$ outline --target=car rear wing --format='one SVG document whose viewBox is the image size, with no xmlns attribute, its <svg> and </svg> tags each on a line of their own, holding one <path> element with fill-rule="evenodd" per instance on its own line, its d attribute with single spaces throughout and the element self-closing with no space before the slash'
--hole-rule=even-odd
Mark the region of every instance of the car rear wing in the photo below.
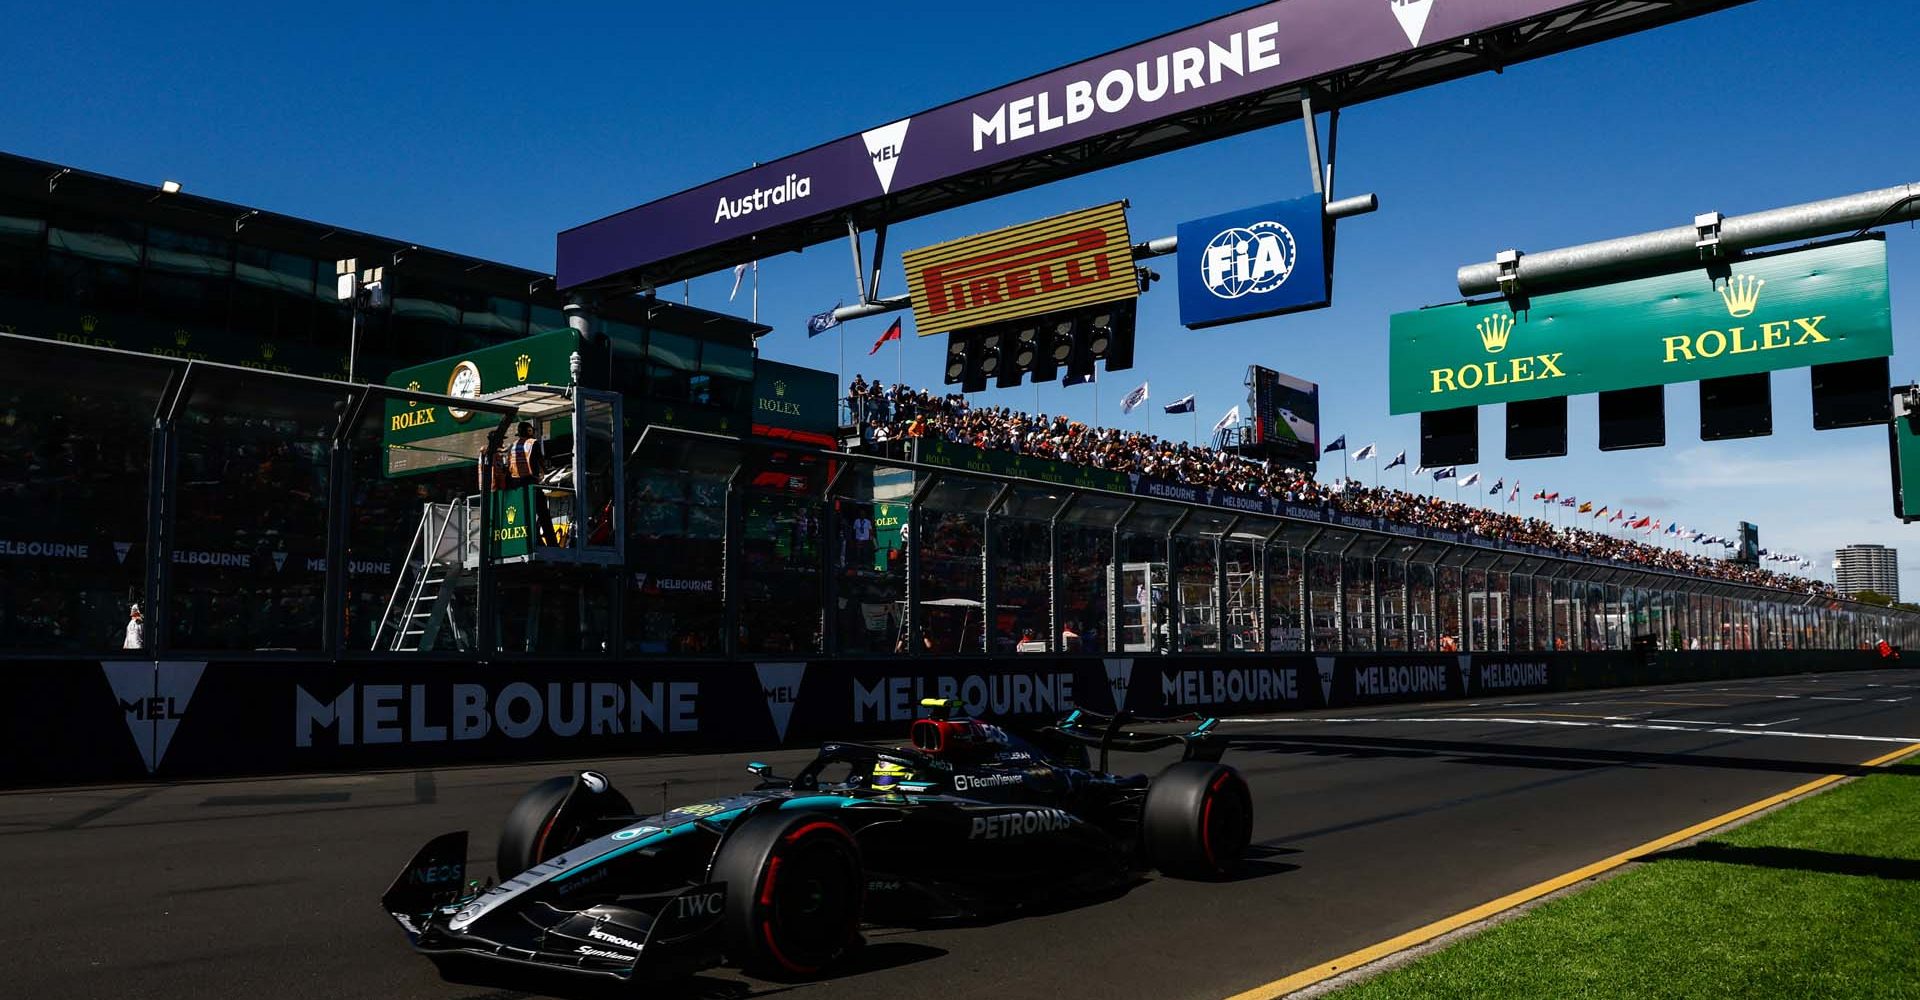
<svg viewBox="0 0 1920 1000">
<path fill-rule="evenodd" d="M 1075 710 L 1056 723 L 1040 730 L 1041 735 L 1099 749 L 1099 770 L 1107 771 L 1109 751 L 1146 752 L 1178 744 L 1183 746 L 1183 760 L 1219 761 L 1227 746 L 1227 741 L 1214 730 L 1220 720 L 1191 713 L 1177 716 L 1158 717 L 1137 715 L 1123 710 L 1110 716 L 1085 710 Z M 1153 725 L 1192 723 L 1192 728 L 1184 733 L 1144 733 L 1123 729 L 1128 723 Z"/>
</svg>

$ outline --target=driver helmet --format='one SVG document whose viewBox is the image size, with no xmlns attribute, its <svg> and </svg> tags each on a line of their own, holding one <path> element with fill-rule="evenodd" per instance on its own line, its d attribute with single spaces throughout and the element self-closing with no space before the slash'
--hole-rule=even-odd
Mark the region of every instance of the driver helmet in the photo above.
<svg viewBox="0 0 1920 1000">
<path fill-rule="evenodd" d="M 879 789 L 892 789 L 901 782 L 912 779 L 912 773 L 905 765 L 889 760 L 880 760 L 875 763 L 872 773 L 872 787 Z"/>
</svg>

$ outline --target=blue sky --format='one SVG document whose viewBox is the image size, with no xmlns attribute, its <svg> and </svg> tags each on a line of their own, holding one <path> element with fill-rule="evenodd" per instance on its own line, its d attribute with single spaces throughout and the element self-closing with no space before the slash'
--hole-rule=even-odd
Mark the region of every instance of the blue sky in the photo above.
<svg viewBox="0 0 1920 1000">
<path fill-rule="evenodd" d="M 551 268 L 556 231 L 805 147 L 1234 9 L 1233 3 L 1063 5 L 986 1 L 960 5 L 837 4 L 335 5 L 293 16 L 277 5 L 62 3 L 11 16 L 0 44 L 0 149 L 145 181 L 177 178 L 193 192 L 530 267 Z M 1453 269 L 1508 247 L 1538 250 L 1689 222 L 1698 211 L 1741 213 L 1920 179 L 1920 135 L 1908 126 L 1920 46 L 1920 4 L 1759 0 L 1673 27 L 1356 108 L 1343 115 L 1337 193 L 1378 192 L 1381 212 L 1342 224 L 1332 309 L 1196 333 L 1177 326 L 1177 291 L 1165 280 L 1143 302 L 1135 369 L 1099 383 L 1101 422 L 1145 428 L 1148 416 L 1118 417 L 1119 396 L 1146 378 L 1160 402 L 1197 393 L 1202 428 L 1243 397 L 1244 367 L 1257 362 L 1322 383 L 1323 437 L 1416 450 L 1418 418 L 1387 416 L 1386 339 L 1389 313 L 1456 299 Z M 1834 546 L 1861 541 L 1902 546 L 1905 596 L 1920 595 L 1920 547 L 1890 515 L 1883 430 L 1811 431 L 1806 370 L 1774 374 L 1775 435 L 1743 442 L 1700 443 L 1694 386 L 1668 387 L 1668 448 L 1598 454 L 1592 396 L 1573 400 L 1568 458 L 1506 464 L 1499 408 L 1482 412 L 1482 472 L 1730 534 L 1741 518 L 1760 524 L 1762 544 L 1827 561 Z M 886 293 L 899 293 L 897 250 L 1114 199 L 1129 198 L 1135 237 L 1170 235 L 1180 221 L 1310 191 L 1297 123 L 1057 184 L 895 227 Z M 840 331 L 808 341 L 804 317 L 851 295 L 848 248 L 833 243 L 762 264 L 762 318 L 777 330 L 760 345 L 769 358 L 839 371 Z M 938 386 L 944 337 L 865 355 L 887 318 L 844 326 L 846 370 Z M 1890 234 L 1897 382 L 1918 379 L 1911 287 L 1920 275 L 1920 234 L 1901 226 Z M 1093 393 L 1050 385 L 1037 391 L 1040 409 L 1092 420 Z M 727 275 L 692 281 L 694 304 L 726 309 Z M 1031 387 L 986 392 L 984 402 L 1034 407 Z M 1161 415 L 1154 429 L 1185 436 L 1191 422 Z"/>
</svg>

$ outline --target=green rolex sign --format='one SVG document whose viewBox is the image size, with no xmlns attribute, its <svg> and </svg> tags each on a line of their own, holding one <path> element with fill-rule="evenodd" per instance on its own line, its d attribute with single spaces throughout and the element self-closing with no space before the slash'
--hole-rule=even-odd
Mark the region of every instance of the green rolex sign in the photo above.
<svg viewBox="0 0 1920 1000">
<path fill-rule="evenodd" d="M 568 385 L 571 379 L 570 362 L 579 342 L 573 330 L 563 330 L 540 334 L 397 371 L 388 378 L 388 386 L 474 399 L 499 390 L 524 385 Z M 488 432 L 499 424 L 499 416 L 411 400 L 389 399 L 385 406 L 383 437 L 387 452 L 387 474 L 395 477 L 474 463 Z M 550 434 L 570 433 L 570 419 L 559 418 L 547 429 Z"/>
<path fill-rule="evenodd" d="M 1879 238 L 1738 261 L 1716 274 L 1701 270 L 1531 298 L 1521 310 L 1504 300 L 1442 306 L 1393 315 L 1390 339 L 1390 410 L 1397 414 L 1591 393 L 1889 356 L 1892 348 L 1885 246 Z"/>
</svg>

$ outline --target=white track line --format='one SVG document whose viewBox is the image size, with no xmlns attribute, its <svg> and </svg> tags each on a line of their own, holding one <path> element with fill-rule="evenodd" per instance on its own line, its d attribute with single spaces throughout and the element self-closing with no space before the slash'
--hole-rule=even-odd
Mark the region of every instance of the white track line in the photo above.
<svg viewBox="0 0 1920 1000">
<path fill-rule="evenodd" d="M 1814 733 L 1752 728 L 1733 728 L 1721 726 L 1681 725 L 1608 721 L 1604 722 L 1494 717 L 1336 718 L 1251 718 L 1222 718 L 1222 723 L 1257 724 L 1287 723 L 1390 724 L 1404 723 L 1423 724 L 1496 724 L 1682 732 L 1891 743 L 1920 743 L 1920 737 L 1871 736 L 1854 734 Z"/>
</svg>

